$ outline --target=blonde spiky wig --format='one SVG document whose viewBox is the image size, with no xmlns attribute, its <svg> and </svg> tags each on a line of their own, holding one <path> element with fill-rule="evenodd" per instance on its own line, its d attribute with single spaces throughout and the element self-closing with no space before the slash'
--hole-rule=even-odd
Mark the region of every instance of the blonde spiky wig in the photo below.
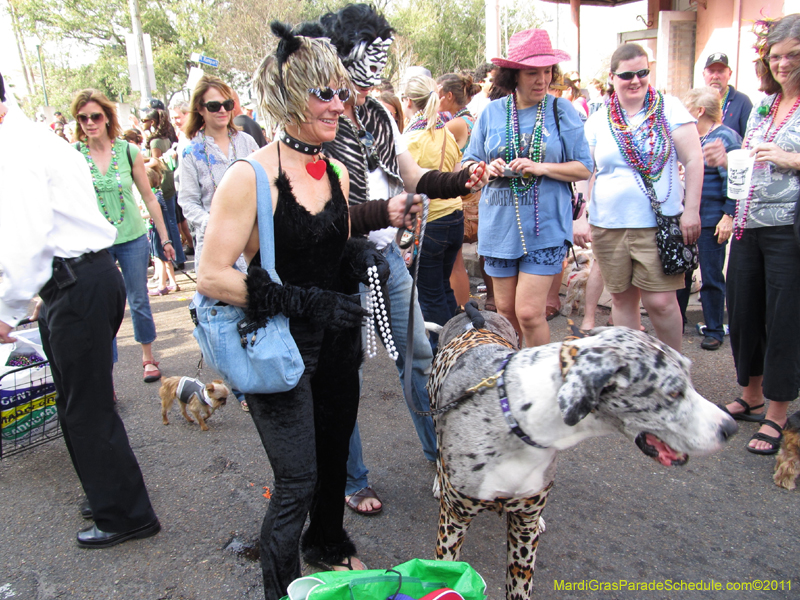
<svg viewBox="0 0 800 600">
<path fill-rule="evenodd" d="M 354 98 L 356 92 L 345 68 L 340 61 L 335 48 L 324 38 L 312 38 L 293 34 L 290 26 L 276 21 L 271 24 L 272 32 L 281 39 L 274 53 L 266 56 L 256 71 L 253 78 L 253 88 L 258 104 L 271 121 L 271 125 L 284 126 L 289 123 L 299 125 L 307 120 L 306 113 L 308 108 L 309 88 L 326 88 L 333 82 L 336 87 L 347 87 Z"/>
</svg>

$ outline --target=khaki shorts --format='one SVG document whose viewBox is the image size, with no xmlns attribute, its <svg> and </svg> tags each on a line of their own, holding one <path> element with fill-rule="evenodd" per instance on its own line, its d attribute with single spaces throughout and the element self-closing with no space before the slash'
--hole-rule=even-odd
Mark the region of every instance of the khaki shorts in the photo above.
<svg viewBox="0 0 800 600">
<path fill-rule="evenodd" d="M 656 292 L 673 291 L 684 287 L 684 274 L 668 276 L 664 274 L 655 239 L 656 228 L 626 229 L 607 229 L 591 225 L 592 241 L 592 251 L 600 266 L 606 288 L 611 293 L 624 293 L 632 284 L 643 291 Z"/>
</svg>

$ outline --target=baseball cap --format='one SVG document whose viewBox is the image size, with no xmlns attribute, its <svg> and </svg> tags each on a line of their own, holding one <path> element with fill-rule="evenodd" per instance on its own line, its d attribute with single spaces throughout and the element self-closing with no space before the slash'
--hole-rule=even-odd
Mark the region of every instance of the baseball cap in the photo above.
<svg viewBox="0 0 800 600">
<path fill-rule="evenodd" d="M 714 64 L 718 63 L 722 64 L 727 67 L 729 67 L 729 63 L 727 55 L 723 53 L 714 53 L 709 55 L 704 68 L 707 68 Z"/>
</svg>

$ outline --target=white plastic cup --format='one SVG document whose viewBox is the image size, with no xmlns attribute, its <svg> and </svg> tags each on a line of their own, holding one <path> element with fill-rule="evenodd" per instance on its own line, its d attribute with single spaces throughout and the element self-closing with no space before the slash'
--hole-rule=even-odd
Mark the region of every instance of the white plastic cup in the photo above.
<svg viewBox="0 0 800 600">
<path fill-rule="evenodd" d="M 739 149 L 727 152 L 728 170 L 728 184 L 727 189 L 728 197 L 735 200 L 746 199 L 749 193 L 754 162 L 754 158 L 750 156 L 750 151 L 745 149 Z"/>
<path fill-rule="evenodd" d="M 305 600 L 310 592 L 317 586 L 324 584 L 324 580 L 309 576 L 299 578 L 290 583 L 287 589 L 289 600 Z"/>
</svg>

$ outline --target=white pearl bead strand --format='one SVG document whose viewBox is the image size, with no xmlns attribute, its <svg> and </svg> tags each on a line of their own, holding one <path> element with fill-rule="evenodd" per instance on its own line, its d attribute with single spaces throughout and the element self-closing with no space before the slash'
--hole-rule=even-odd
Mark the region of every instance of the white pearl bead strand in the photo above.
<svg viewBox="0 0 800 600">
<path fill-rule="evenodd" d="M 378 270 L 376 266 L 372 266 L 367 269 L 369 289 L 366 296 L 366 308 L 376 320 L 383 344 L 392 360 L 397 361 L 398 353 L 390 331 L 389 317 L 378 276 Z M 366 347 L 367 355 L 371 358 L 377 355 L 377 342 L 374 324 L 370 323 L 367 329 L 367 338 Z"/>
</svg>

